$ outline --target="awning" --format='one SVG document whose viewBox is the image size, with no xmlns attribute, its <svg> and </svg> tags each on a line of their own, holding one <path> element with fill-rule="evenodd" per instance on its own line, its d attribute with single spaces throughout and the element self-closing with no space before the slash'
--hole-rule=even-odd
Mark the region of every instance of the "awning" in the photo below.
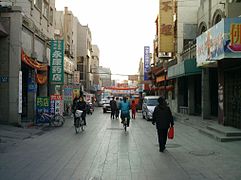
<svg viewBox="0 0 241 180">
<path fill-rule="evenodd" d="M 21 60 L 26 64 L 32 68 L 35 68 L 33 69 L 44 71 L 48 71 L 48 66 L 47 64 L 43 64 L 36 61 L 35 61 L 30 57 L 22 50 L 21 53 Z"/>
<path fill-rule="evenodd" d="M 197 66 L 196 59 L 188 59 L 175 65 L 168 68 L 168 79 L 176 78 L 184 76 L 188 76 L 197 74 L 201 74 L 202 71 L 200 67 L 199 69 Z"/>
</svg>

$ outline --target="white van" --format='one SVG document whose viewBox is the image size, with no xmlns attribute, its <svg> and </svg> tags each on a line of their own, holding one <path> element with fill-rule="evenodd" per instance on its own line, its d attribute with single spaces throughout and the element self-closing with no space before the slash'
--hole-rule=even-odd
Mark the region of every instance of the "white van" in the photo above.
<svg viewBox="0 0 241 180">
<path fill-rule="evenodd" d="M 143 119 L 150 120 L 152 119 L 152 115 L 154 111 L 154 108 L 159 104 L 158 101 L 159 96 L 145 96 L 143 100 L 142 109 L 142 113 Z"/>
</svg>

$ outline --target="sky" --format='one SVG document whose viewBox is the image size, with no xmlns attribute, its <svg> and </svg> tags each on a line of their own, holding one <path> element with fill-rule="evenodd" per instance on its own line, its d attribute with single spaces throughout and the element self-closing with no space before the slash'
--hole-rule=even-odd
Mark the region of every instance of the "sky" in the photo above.
<svg viewBox="0 0 241 180">
<path fill-rule="evenodd" d="M 155 37 L 155 22 L 158 12 L 158 4 L 159 0 L 56 0 L 56 10 L 64 10 L 65 5 L 78 19 L 80 24 L 89 26 L 92 36 L 92 44 L 98 45 L 100 52 L 100 65 L 111 69 L 112 74 L 117 74 L 130 75 L 137 74 L 139 65 L 140 58 L 143 58 L 144 54 L 144 46 L 150 46 L 150 50 L 152 53 L 153 45 L 153 40 Z M 113 76 L 114 79 L 127 79 L 127 76 Z"/>
</svg>

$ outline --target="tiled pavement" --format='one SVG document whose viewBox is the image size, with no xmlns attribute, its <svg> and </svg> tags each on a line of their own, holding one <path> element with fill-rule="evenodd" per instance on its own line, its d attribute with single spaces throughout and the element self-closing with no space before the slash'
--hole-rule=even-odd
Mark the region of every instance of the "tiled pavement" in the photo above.
<svg viewBox="0 0 241 180">
<path fill-rule="evenodd" d="M 103 114 L 101 109 L 97 109 L 93 115 L 87 116 L 87 120 L 88 126 L 85 131 L 79 134 L 75 134 L 71 119 L 67 119 L 66 123 L 63 127 L 49 131 L 40 136 L 26 139 L 7 149 L 7 151 L 0 153 L 0 179 L 6 180 L 39 179 L 47 180 L 48 179 L 64 180 L 75 179 L 87 180 L 91 179 L 100 180 L 155 180 L 164 179 L 162 180 L 210 179 L 241 180 L 241 141 L 222 143 L 216 141 L 199 133 L 197 129 L 178 122 L 175 123 L 175 139 L 167 142 L 167 150 L 164 154 L 159 152 L 157 143 L 155 126 L 141 118 L 141 114 L 139 114 L 137 119 L 131 121 L 131 126 L 126 134 L 118 120 L 110 120 L 110 114 Z"/>
</svg>

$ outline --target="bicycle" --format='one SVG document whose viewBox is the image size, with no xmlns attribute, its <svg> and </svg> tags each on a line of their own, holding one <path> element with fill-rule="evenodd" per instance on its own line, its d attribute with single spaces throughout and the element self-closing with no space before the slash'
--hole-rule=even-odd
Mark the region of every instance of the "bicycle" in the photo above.
<svg viewBox="0 0 241 180">
<path fill-rule="evenodd" d="M 84 130 L 84 121 L 81 116 L 82 116 L 83 111 L 79 110 L 76 110 L 75 115 L 74 119 L 75 117 L 75 122 L 74 127 L 75 125 L 75 130 L 76 134 L 80 132 L 80 128 L 83 132 Z"/>
<path fill-rule="evenodd" d="M 124 115 L 121 115 L 121 117 L 123 125 L 125 132 L 127 131 L 128 119 L 128 117 Z"/>
<path fill-rule="evenodd" d="M 63 126 L 63 125 L 65 121 L 64 117 L 62 115 L 58 114 L 50 114 L 45 112 L 41 112 L 40 115 L 39 122 L 41 123 L 45 122 L 49 123 L 50 126 L 59 127 Z"/>
</svg>

